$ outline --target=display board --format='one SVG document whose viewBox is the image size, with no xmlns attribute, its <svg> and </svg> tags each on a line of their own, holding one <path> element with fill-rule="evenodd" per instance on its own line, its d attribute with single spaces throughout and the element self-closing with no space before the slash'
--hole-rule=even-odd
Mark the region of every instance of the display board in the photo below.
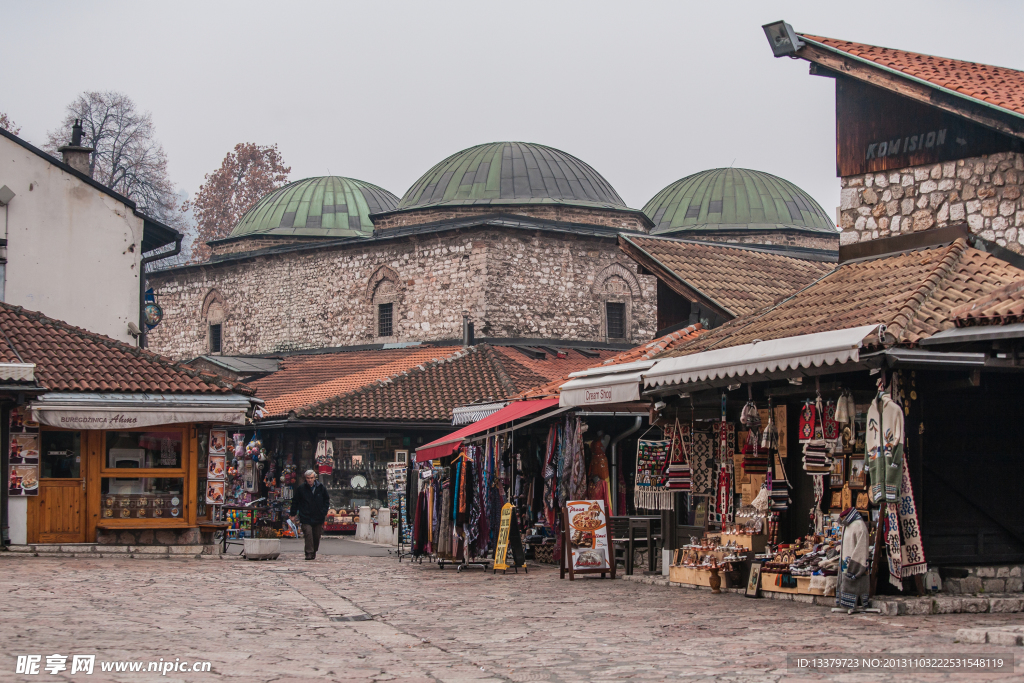
<svg viewBox="0 0 1024 683">
<path fill-rule="evenodd" d="M 38 496 L 40 459 L 39 426 L 37 422 L 31 421 L 29 409 L 25 406 L 11 408 L 9 424 L 10 436 L 9 447 L 8 496 Z"/>
<path fill-rule="evenodd" d="M 518 516 L 514 507 L 511 503 L 507 503 L 501 508 L 500 519 L 500 524 L 493 568 L 495 572 L 500 569 L 504 571 L 510 568 L 526 567 L 525 557 L 518 520 Z M 507 564 L 509 550 L 512 550 L 512 565 Z"/>
<path fill-rule="evenodd" d="M 615 565 L 609 545 L 607 519 L 603 501 L 599 500 L 568 501 L 562 510 L 563 551 L 560 557 L 560 574 L 562 579 L 567 572 L 572 581 L 575 574 L 600 573 L 603 577 L 609 573 L 615 578 Z"/>
</svg>

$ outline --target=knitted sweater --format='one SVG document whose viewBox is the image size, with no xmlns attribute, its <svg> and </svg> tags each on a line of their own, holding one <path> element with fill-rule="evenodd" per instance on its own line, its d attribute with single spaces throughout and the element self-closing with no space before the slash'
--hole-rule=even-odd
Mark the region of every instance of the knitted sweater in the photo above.
<svg viewBox="0 0 1024 683">
<path fill-rule="evenodd" d="M 904 439 L 904 419 L 903 410 L 886 394 L 881 394 L 870 406 L 867 414 L 866 435 L 866 457 L 870 480 L 870 493 L 872 502 L 878 503 L 883 500 L 894 504 L 898 499 L 902 475 Z"/>
<path fill-rule="evenodd" d="M 847 524 L 843 532 L 840 554 L 841 558 L 840 570 L 845 574 L 851 574 L 855 578 L 859 578 L 865 574 L 867 568 L 868 554 L 868 528 L 858 513 L 853 520 Z"/>
</svg>

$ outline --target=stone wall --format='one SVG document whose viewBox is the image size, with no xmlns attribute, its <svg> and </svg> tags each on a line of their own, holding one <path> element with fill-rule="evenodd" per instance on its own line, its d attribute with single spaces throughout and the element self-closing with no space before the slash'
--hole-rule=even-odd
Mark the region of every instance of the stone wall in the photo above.
<svg viewBox="0 0 1024 683">
<path fill-rule="evenodd" d="M 435 207 L 398 212 L 372 217 L 376 231 L 466 218 L 503 214 L 527 216 L 540 220 L 603 226 L 616 229 L 649 232 L 649 222 L 641 212 L 628 209 L 614 210 L 554 204 L 532 204 L 516 205 L 453 206 Z"/>
<path fill-rule="evenodd" d="M 150 350 L 181 360 L 208 353 L 204 302 L 215 297 L 223 301 L 222 354 L 236 355 L 388 342 L 461 339 L 462 310 L 469 310 L 478 337 L 530 337 L 603 342 L 603 301 L 627 301 L 629 341 L 646 341 L 654 335 L 656 324 L 656 279 L 635 274 L 635 265 L 618 248 L 614 238 L 477 228 L 255 257 L 232 262 L 180 268 L 150 275 L 150 283 L 165 314 L 162 323 L 148 334 Z M 393 337 L 376 338 L 374 296 L 385 289 L 395 304 Z"/>
<path fill-rule="evenodd" d="M 1012 152 L 984 156 L 883 172 L 872 173 L 842 178 L 840 215 L 841 243 L 848 244 L 938 227 L 967 223 L 974 234 L 1024 254 L 1024 154 Z"/>
<path fill-rule="evenodd" d="M 713 232 L 695 231 L 691 233 L 675 233 L 664 236 L 674 238 L 748 245 L 782 245 L 794 247 L 832 251 L 838 250 L 840 233 L 836 232 L 834 236 L 815 236 L 811 234 L 794 231 L 790 232 L 785 232 L 780 229 L 766 232 Z"/>
<path fill-rule="evenodd" d="M 211 250 L 214 255 L 221 255 L 241 253 L 261 250 L 283 245 L 296 244 L 324 241 L 323 237 L 257 236 L 227 241 L 221 241 L 210 243 Z"/>
</svg>

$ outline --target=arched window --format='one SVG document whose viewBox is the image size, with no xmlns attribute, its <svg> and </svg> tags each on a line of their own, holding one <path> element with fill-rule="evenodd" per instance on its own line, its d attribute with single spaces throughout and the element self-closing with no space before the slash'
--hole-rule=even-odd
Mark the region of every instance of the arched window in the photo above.
<svg viewBox="0 0 1024 683">
<path fill-rule="evenodd" d="M 369 279 L 368 286 L 368 297 L 373 310 L 373 328 L 372 335 L 376 341 L 381 342 L 395 341 L 398 335 L 400 294 L 398 274 L 391 268 L 386 266 L 380 266 Z"/>
<path fill-rule="evenodd" d="M 224 353 L 224 327 L 227 316 L 227 307 L 223 296 L 215 290 L 211 290 L 204 300 L 202 311 L 202 317 L 205 323 L 206 331 L 206 353 L 218 355 Z"/>
<path fill-rule="evenodd" d="M 606 267 L 596 276 L 592 292 L 601 309 L 601 336 L 603 341 L 614 342 L 629 342 L 631 335 L 632 313 L 632 303 L 634 299 L 642 299 L 642 290 L 635 275 L 622 265 L 616 263 Z"/>
</svg>

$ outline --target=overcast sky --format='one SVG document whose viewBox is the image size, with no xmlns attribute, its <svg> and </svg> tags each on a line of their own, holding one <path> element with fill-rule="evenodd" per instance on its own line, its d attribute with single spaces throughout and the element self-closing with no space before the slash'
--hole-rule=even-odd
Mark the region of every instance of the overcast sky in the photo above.
<svg viewBox="0 0 1024 683">
<path fill-rule="evenodd" d="M 798 31 L 1024 70 L 1024 12 L 1018 2 L 653 2 L 270 2 L 2 2 L 0 108 L 22 127 L 22 136 L 37 145 L 61 119 L 66 105 L 83 90 L 119 90 L 153 114 L 157 134 L 169 157 L 172 180 L 191 194 L 237 142 L 277 143 L 294 179 L 329 174 L 349 176 L 377 184 L 400 196 L 430 166 L 456 151 L 485 141 L 516 140 L 547 144 L 582 158 L 606 177 L 631 207 L 639 208 L 666 184 L 703 169 L 733 165 L 771 172 L 804 187 L 834 218 L 839 192 L 835 176 L 834 85 L 830 79 L 809 76 L 807 61 L 773 58 L 760 25 L 784 18 Z"/>
</svg>

